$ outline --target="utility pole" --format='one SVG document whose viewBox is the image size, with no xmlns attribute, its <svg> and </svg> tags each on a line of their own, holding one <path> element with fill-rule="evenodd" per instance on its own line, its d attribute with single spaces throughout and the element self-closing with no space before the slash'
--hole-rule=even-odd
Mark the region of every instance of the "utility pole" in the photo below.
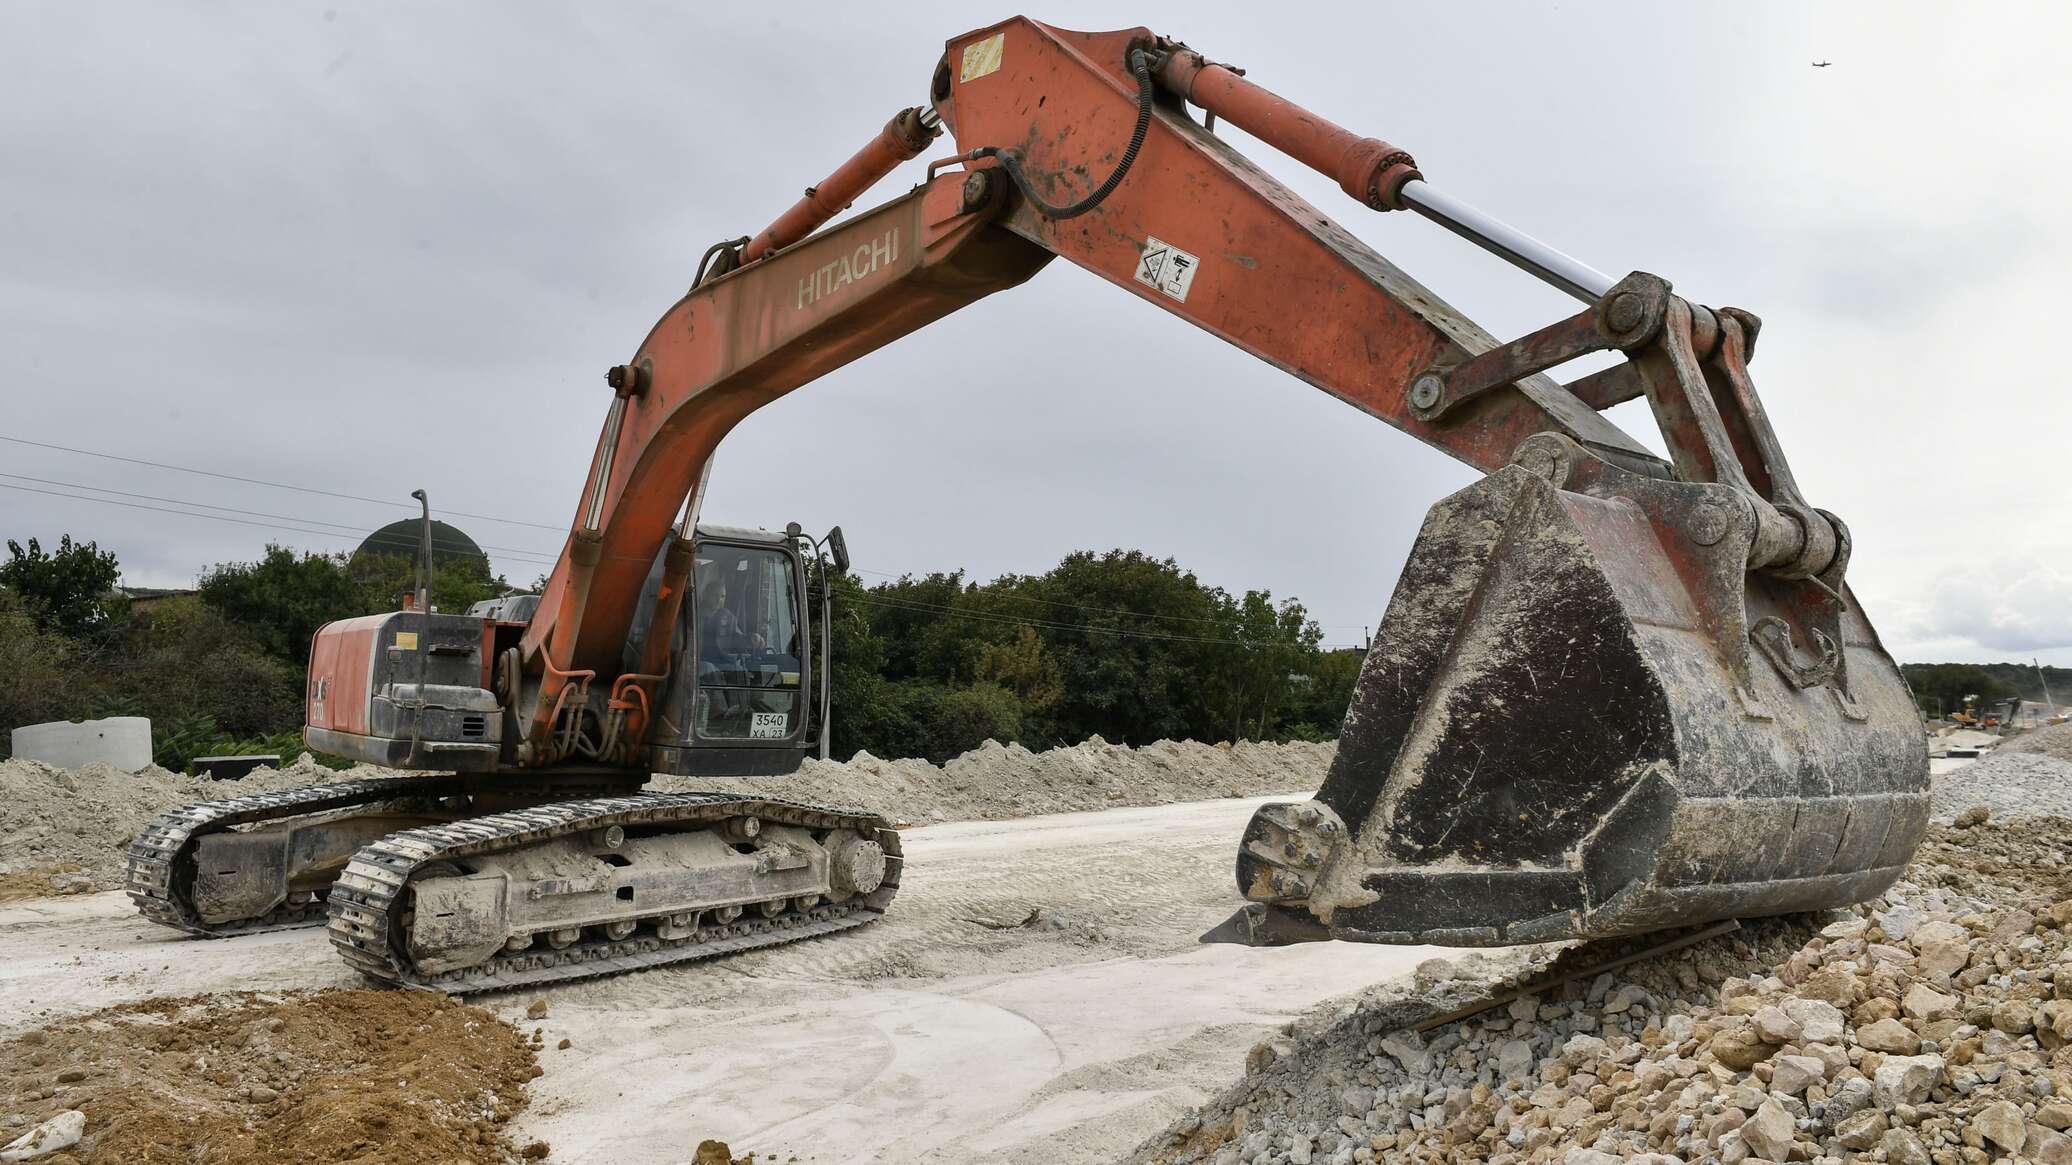
<svg viewBox="0 0 2072 1165">
<path fill-rule="evenodd" d="M 2036 668 L 2043 695 L 2043 702 L 2050 711 L 2046 713 L 2046 717 L 2055 713 L 2056 709 L 2050 694 L 2046 678 L 2039 659 L 2032 657 L 2032 665 Z"/>
</svg>

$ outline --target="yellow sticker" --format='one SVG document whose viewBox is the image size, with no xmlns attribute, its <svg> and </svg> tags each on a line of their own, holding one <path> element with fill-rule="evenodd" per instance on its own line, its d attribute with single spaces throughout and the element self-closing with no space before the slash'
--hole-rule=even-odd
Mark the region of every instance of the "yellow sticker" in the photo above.
<svg viewBox="0 0 2072 1165">
<path fill-rule="evenodd" d="M 395 637 L 394 646 L 399 649 L 414 650 L 418 645 L 418 633 L 413 631 L 398 631 Z"/>
<path fill-rule="evenodd" d="M 1004 43 L 1004 32 L 998 32 L 985 39 L 968 45 L 963 50 L 959 82 L 968 82 L 995 72 L 1001 67 Z"/>
</svg>

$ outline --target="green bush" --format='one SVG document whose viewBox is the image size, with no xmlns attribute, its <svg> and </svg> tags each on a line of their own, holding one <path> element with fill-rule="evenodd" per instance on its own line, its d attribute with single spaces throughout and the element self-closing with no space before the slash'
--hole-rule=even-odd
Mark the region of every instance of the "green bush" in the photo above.
<svg viewBox="0 0 2072 1165">
<path fill-rule="evenodd" d="M 78 646 L 63 635 L 42 629 L 14 594 L 0 590 L 0 730 L 71 717 L 94 697 L 79 687 Z M 0 731 L 0 759 L 11 755 L 11 734 Z"/>
<path fill-rule="evenodd" d="M 979 683 L 944 691 L 937 699 L 925 755 L 932 761 L 939 763 L 977 747 L 988 740 L 1013 741 L 1019 736 L 1023 714 L 1021 703 L 1013 693 L 994 683 Z"/>
</svg>

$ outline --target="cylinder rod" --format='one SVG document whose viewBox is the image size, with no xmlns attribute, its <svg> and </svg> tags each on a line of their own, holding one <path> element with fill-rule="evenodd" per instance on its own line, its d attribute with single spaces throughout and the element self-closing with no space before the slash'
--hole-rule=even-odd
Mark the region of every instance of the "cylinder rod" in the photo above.
<svg viewBox="0 0 2072 1165">
<path fill-rule="evenodd" d="M 1411 210 L 1585 303 L 1596 303 L 1617 281 L 1594 268 L 1438 190 L 1422 179 L 1412 179 L 1401 187 L 1400 198 Z"/>
<path fill-rule="evenodd" d="M 1616 281 L 1506 224 L 1431 188 L 1408 153 L 1378 139 L 1362 137 L 1283 98 L 1186 48 L 1177 45 L 1159 64 L 1158 79 L 1168 89 L 1306 165 L 1337 180 L 1346 193 L 1374 209 L 1410 209 L 1584 302 L 1595 303 Z"/>
<path fill-rule="evenodd" d="M 803 239 L 850 205 L 859 196 L 903 162 L 917 156 L 938 134 L 939 117 L 928 117 L 920 107 L 903 110 L 888 122 L 880 134 L 821 182 L 807 189 L 803 197 L 749 242 L 741 259 L 747 264 Z"/>
</svg>

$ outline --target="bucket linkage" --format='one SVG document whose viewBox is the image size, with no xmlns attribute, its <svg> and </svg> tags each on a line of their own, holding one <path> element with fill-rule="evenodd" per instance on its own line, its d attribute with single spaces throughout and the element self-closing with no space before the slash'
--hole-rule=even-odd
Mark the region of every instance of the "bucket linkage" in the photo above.
<svg viewBox="0 0 2072 1165">
<path fill-rule="evenodd" d="M 1661 279 L 1636 272 L 1580 317 L 1446 371 L 1411 394 L 1430 416 L 1590 347 L 1623 349 L 1629 363 L 1590 379 L 1649 399 L 1671 451 L 1674 474 L 1619 463 L 1556 432 L 1526 438 L 1507 466 L 1442 501 L 1429 512 L 1358 678 L 1331 770 L 1312 801 L 1263 806 L 1246 830 L 1237 863 L 1239 889 L 1252 903 L 1203 939 L 1267 945 L 1321 939 L 1480 946 L 1608 937 L 1727 919 L 1826 909 L 1876 896 L 1898 877 L 1927 828 L 1929 764 L 1911 691 L 1844 583 L 1850 540 L 1841 521 L 1803 502 L 1746 373 L 1756 318 L 1685 303 Z"/>
</svg>

